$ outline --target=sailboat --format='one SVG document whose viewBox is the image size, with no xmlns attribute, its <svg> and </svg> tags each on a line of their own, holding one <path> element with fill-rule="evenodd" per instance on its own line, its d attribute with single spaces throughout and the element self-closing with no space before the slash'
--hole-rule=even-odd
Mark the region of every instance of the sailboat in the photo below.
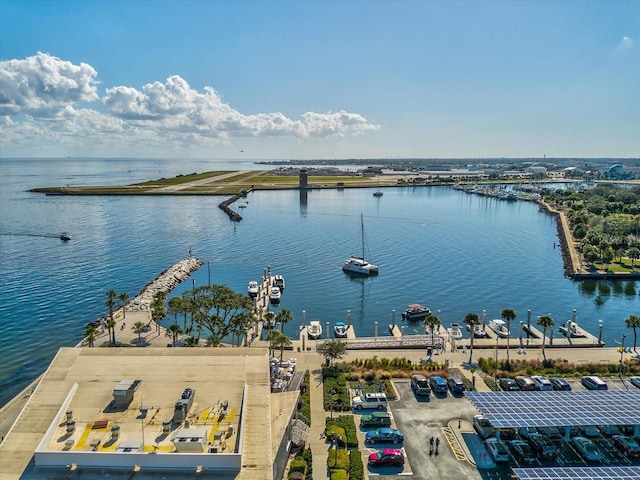
<svg viewBox="0 0 640 480">
<path fill-rule="evenodd" d="M 380 182 L 378 177 L 378 188 L 373 194 L 374 197 L 379 197 L 383 196 L 383 192 L 380 190 L 379 186 Z"/>
<path fill-rule="evenodd" d="M 343 262 L 342 270 L 346 273 L 360 275 L 378 275 L 378 266 L 368 263 L 364 258 L 365 245 L 363 217 L 361 213 L 361 232 L 362 252 L 362 256 L 352 256 Z"/>
</svg>

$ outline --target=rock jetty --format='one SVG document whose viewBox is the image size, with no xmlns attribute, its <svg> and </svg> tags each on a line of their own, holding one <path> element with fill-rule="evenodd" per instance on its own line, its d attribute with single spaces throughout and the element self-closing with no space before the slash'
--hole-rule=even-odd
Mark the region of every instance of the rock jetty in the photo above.
<svg viewBox="0 0 640 480">
<path fill-rule="evenodd" d="M 149 310 L 152 302 L 154 294 L 160 291 L 168 293 L 172 290 L 179 284 L 188 278 L 192 272 L 200 268 L 204 262 L 194 257 L 188 257 L 176 263 L 164 271 L 155 279 L 146 285 L 141 292 L 128 302 L 125 308 L 126 311 L 136 311 Z"/>
</svg>

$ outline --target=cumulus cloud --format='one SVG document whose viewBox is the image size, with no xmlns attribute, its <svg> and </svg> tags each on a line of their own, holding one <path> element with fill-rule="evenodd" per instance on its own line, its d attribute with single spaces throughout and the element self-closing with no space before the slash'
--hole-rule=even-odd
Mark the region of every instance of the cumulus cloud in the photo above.
<svg viewBox="0 0 640 480">
<path fill-rule="evenodd" d="M 94 144 L 112 141 L 163 145 L 206 145 L 231 142 L 233 137 L 258 137 L 289 136 L 302 141 L 313 138 L 359 134 L 380 128 L 360 114 L 343 111 L 325 113 L 307 112 L 295 120 L 279 112 L 245 115 L 224 102 L 214 88 L 206 87 L 201 91 L 193 89 L 186 80 L 176 74 L 163 82 L 158 81 L 144 85 L 140 90 L 130 86 L 108 87 L 101 99 L 97 92 L 97 73 L 91 66 L 84 63 L 76 65 L 45 53 L 24 59 L 0 62 L 0 128 L 4 139 L 0 142 L 14 144 L 35 136 L 63 143 L 72 142 L 75 135 Z"/>
<path fill-rule="evenodd" d="M 83 63 L 76 65 L 39 51 L 37 55 L 21 60 L 0 61 L 0 115 L 15 115 L 23 113 L 37 119 L 48 119 L 63 116 L 74 115 L 74 104 L 81 102 L 90 102 L 98 99 L 96 78 L 97 73 L 90 65 Z"/>
</svg>

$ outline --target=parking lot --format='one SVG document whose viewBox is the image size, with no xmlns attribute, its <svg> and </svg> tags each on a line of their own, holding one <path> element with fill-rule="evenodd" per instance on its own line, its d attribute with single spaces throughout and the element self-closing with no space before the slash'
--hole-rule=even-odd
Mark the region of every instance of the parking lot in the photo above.
<svg viewBox="0 0 640 480">
<path fill-rule="evenodd" d="M 508 464 L 494 464 L 488 456 L 484 443 L 476 433 L 456 431 L 459 418 L 471 422 L 473 416 L 479 413 L 464 395 L 438 394 L 431 393 L 429 397 L 417 399 L 407 379 L 394 382 L 399 398 L 388 403 L 394 420 L 392 426 L 404 432 L 405 437 L 403 447 L 406 457 L 405 467 L 366 467 L 370 476 L 383 475 L 391 478 L 410 475 L 423 479 L 445 478 L 449 480 L 478 479 L 512 479 L 512 467 L 547 467 L 554 466 L 583 467 L 592 465 L 611 466 L 640 465 L 640 458 L 626 457 L 614 445 L 609 435 L 598 431 L 596 436 L 590 438 L 604 458 L 599 462 L 588 462 L 581 456 L 573 445 L 560 437 L 552 441 L 559 451 L 557 457 L 549 460 L 535 460 L 531 463 L 521 464 L 511 455 Z M 367 455 L 383 448 L 399 448 L 393 445 L 368 445 L 364 443 L 364 435 L 368 429 L 360 429 L 361 441 Z M 625 381 L 607 379 L 608 390 L 626 390 L 636 388 Z M 460 454 L 456 444 L 458 438 L 463 440 L 467 454 L 473 457 L 470 462 Z M 441 440 L 437 455 L 430 451 L 429 440 L 432 436 Z M 586 390 L 578 380 L 569 380 L 572 390 L 581 391 Z M 462 421 L 462 431 L 470 424 Z M 509 395 L 509 392 L 500 392 L 499 395 Z M 355 417 L 358 426 L 360 413 Z M 473 463 L 477 463 L 482 468 L 477 468 Z M 578 431 L 581 436 L 585 432 Z"/>
</svg>

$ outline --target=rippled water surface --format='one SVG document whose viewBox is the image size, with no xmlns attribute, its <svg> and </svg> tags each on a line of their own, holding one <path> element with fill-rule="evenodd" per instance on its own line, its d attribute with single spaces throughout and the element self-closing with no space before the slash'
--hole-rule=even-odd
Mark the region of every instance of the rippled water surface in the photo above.
<svg viewBox="0 0 640 480">
<path fill-rule="evenodd" d="M 517 321 L 551 312 L 557 324 L 569 320 L 575 307 L 580 325 L 595 334 L 599 318 L 604 322 L 604 340 L 611 345 L 625 333 L 624 320 L 629 314 L 640 314 L 637 284 L 633 282 L 574 282 L 564 278 L 555 222 L 531 203 L 502 201 L 470 195 L 446 187 L 386 188 L 382 198 L 372 197 L 373 189 L 309 191 L 305 203 L 297 190 L 250 193 L 241 223 L 232 223 L 217 206 L 222 197 L 87 197 L 49 196 L 26 192 L 29 188 L 57 185 L 120 184 L 209 170 L 269 168 L 248 162 L 230 163 L 195 160 L 85 160 L 0 159 L 0 355 L 0 406 L 46 368 L 59 347 L 78 344 L 85 324 L 105 313 L 104 293 L 111 289 L 133 296 L 167 267 L 188 255 L 189 247 L 206 265 L 172 293 L 177 294 L 195 284 L 222 283 L 244 294 L 248 280 L 258 279 L 267 265 L 287 279 L 281 307 L 291 310 L 296 320 L 285 327 L 285 333 L 295 336 L 302 315 L 329 323 L 346 319 L 348 309 L 358 335 L 372 335 L 376 320 L 380 325 L 380 334 L 386 334 L 392 310 L 400 313 L 408 303 L 420 302 L 441 313 L 442 323 L 460 322 L 467 313 L 487 311 L 487 319 L 498 317 L 503 307 L 517 310 Z M 380 267 L 379 277 L 353 281 L 340 270 L 343 259 L 360 251 L 360 214 L 364 216 L 368 258 Z M 65 230 L 74 238 L 65 244 L 57 237 Z M 414 333 L 416 327 L 409 325 L 406 333 Z"/>
</svg>

